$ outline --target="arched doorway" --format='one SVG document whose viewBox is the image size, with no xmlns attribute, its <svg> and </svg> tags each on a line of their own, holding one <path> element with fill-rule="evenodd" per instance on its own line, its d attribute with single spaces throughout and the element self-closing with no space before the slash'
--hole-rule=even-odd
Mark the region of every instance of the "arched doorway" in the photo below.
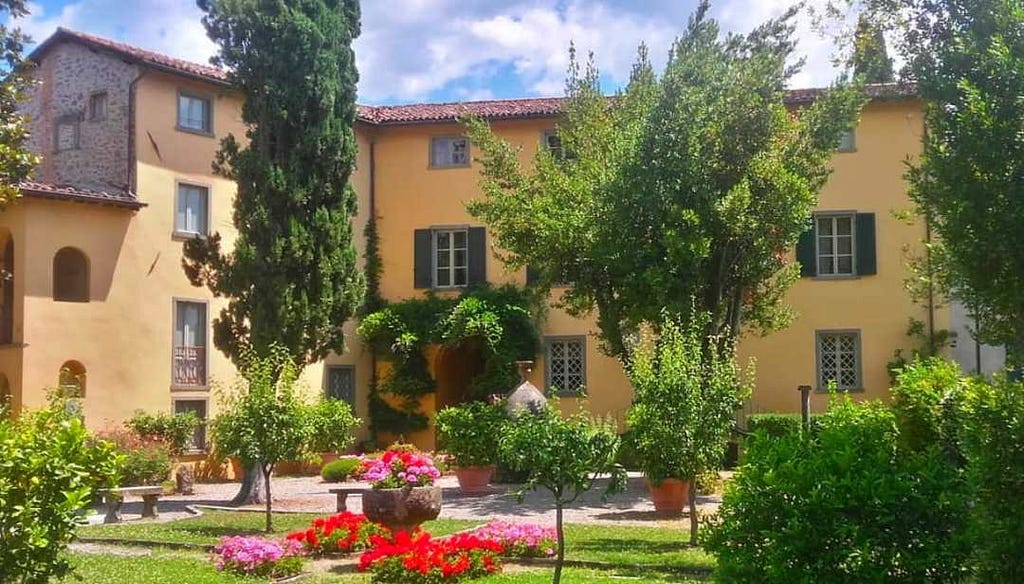
<svg viewBox="0 0 1024 584">
<path fill-rule="evenodd" d="M 435 397 L 436 410 L 440 410 L 445 407 L 465 403 L 470 397 L 469 386 L 473 379 L 483 372 L 484 361 L 481 341 L 474 338 L 453 346 L 445 346 L 440 348 L 434 360 L 434 375 L 437 385 Z"/>
</svg>

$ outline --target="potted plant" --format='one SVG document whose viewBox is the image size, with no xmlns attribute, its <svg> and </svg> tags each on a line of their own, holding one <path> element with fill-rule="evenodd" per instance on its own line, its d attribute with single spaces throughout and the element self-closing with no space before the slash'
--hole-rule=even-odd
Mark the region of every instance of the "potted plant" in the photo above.
<svg viewBox="0 0 1024 584">
<path fill-rule="evenodd" d="M 705 331 L 706 318 L 696 314 L 684 325 L 668 319 L 662 323 L 655 339 L 640 344 L 628 370 L 635 394 L 634 402 L 627 416 L 630 440 L 649 485 L 656 512 L 666 515 L 679 515 L 688 501 L 691 509 L 691 538 L 695 535 L 695 479 L 701 472 L 716 471 L 720 467 L 736 412 L 750 388 L 741 382 L 732 346 L 725 346 L 718 337 L 708 336 Z"/>
<path fill-rule="evenodd" d="M 441 474 L 430 457 L 424 454 L 407 451 L 389 450 L 379 458 L 364 459 L 361 478 L 371 484 L 372 489 L 362 495 L 363 514 L 370 520 L 384 525 L 394 532 L 412 532 L 425 521 L 434 519 L 441 513 L 442 489 L 434 484 Z"/>
<path fill-rule="evenodd" d="M 325 398 L 310 406 L 306 414 L 310 433 L 310 451 L 320 455 L 322 464 L 337 460 L 340 454 L 354 442 L 351 430 L 360 424 L 360 420 L 353 415 L 352 408 L 345 402 L 340 400 Z"/>
<path fill-rule="evenodd" d="M 450 456 L 463 494 L 472 495 L 488 493 L 498 456 L 498 443 L 502 428 L 507 421 L 507 414 L 501 406 L 478 402 L 471 402 L 458 406 L 445 408 L 436 414 L 435 421 L 438 434 L 439 447 Z"/>
</svg>

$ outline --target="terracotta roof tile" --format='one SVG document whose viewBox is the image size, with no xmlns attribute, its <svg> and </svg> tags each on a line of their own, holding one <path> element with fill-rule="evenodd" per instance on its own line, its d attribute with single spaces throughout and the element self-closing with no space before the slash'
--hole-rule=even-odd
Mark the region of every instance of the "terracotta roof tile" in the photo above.
<svg viewBox="0 0 1024 584">
<path fill-rule="evenodd" d="M 121 207 L 136 210 L 147 205 L 138 200 L 134 194 L 129 192 L 107 192 L 69 185 L 58 185 L 50 183 L 31 181 L 23 181 L 19 185 L 24 197 L 79 202 Z"/>
<path fill-rule="evenodd" d="M 74 40 L 94 48 L 114 52 L 122 57 L 154 68 L 186 75 L 192 77 L 220 84 L 227 83 L 227 74 L 224 70 L 208 65 L 199 64 L 90 34 L 59 27 L 55 33 L 48 38 L 32 51 L 30 58 L 36 61 L 50 47 L 64 40 Z"/>
</svg>

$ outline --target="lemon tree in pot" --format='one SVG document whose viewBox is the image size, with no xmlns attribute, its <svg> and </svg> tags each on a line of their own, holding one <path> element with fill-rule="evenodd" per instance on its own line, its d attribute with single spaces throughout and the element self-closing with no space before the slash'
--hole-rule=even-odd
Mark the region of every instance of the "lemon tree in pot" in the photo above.
<svg viewBox="0 0 1024 584">
<path fill-rule="evenodd" d="M 499 437 L 509 417 L 502 406 L 480 402 L 471 402 L 457 406 L 444 408 L 436 414 L 435 420 L 440 448 L 451 457 L 462 493 L 469 495 L 484 494 L 490 491 L 489 485 L 497 462 Z"/>
<path fill-rule="evenodd" d="M 688 501 L 691 520 L 691 543 L 696 543 L 697 526 L 695 480 L 703 472 L 720 470 L 736 411 L 749 393 L 749 385 L 742 380 L 735 359 L 734 345 L 723 338 L 706 335 L 708 318 L 698 315 L 685 324 L 666 318 L 652 337 L 639 344 L 628 370 L 635 394 L 634 403 L 627 415 L 631 444 L 637 455 L 640 467 L 649 483 L 656 510 L 660 514 L 680 514 Z"/>
</svg>

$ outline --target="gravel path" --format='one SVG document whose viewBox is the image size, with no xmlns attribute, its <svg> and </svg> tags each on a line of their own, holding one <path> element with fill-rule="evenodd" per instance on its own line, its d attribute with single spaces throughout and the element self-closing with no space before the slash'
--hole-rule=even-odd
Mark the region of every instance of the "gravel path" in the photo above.
<svg viewBox="0 0 1024 584">
<path fill-rule="evenodd" d="M 541 490 L 527 493 L 522 503 L 518 503 L 514 494 L 518 485 L 496 485 L 490 495 L 470 497 L 460 495 L 455 477 L 445 476 L 438 481 L 443 490 L 443 504 L 441 518 L 487 521 L 491 519 L 528 521 L 545 524 L 554 524 L 553 500 L 547 491 Z M 683 526 L 687 518 L 661 519 L 656 516 L 642 477 L 637 473 L 631 473 L 626 492 L 601 500 L 605 481 L 599 480 L 594 489 L 586 493 L 565 510 L 566 523 L 647 525 L 654 526 Z M 327 491 L 335 485 L 323 482 L 319 477 L 285 477 L 273 479 L 274 510 L 330 514 L 335 511 L 335 496 Z M 193 496 L 167 496 L 160 499 L 160 521 L 167 521 L 189 516 L 188 505 L 227 505 L 238 489 L 238 483 L 197 484 Z M 698 496 L 698 513 L 713 514 L 720 504 L 720 495 Z M 136 520 L 141 512 L 141 501 L 127 500 L 123 507 L 124 520 Z M 353 495 L 348 502 L 349 511 L 361 512 L 361 498 Z M 355 482 L 350 486 L 362 486 Z"/>
</svg>

